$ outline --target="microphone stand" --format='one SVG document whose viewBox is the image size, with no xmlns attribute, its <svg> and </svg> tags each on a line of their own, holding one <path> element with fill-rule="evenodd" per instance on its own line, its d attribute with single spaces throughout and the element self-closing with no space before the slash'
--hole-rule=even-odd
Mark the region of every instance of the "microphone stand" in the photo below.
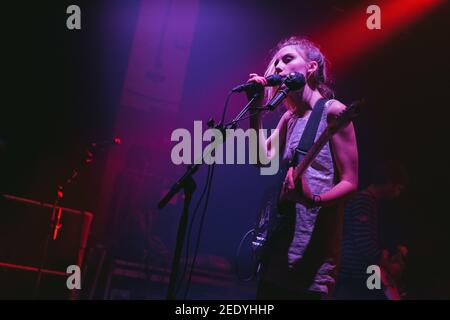
<svg viewBox="0 0 450 320">
<path fill-rule="evenodd" d="M 176 283 L 183 245 L 185 238 L 190 203 L 192 199 L 192 196 L 196 188 L 196 184 L 192 176 L 198 171 L 200 164 L 193 164 L 188 166 L 186 173 L 175 183 L 173 184 L 171 188 L 158 204 L 158 208 L 160 209 L 164 208 L 171 199 L 175 195 L 182 189 L 184 192 L 184 202 L 182 214 L 179 221 L 176 239 L 176 245 L 173 258 L 167 294 L 167 300 L 171 300 L 175 299 L 175 295 Z M 251 108 L 251 106 L 260 95 L 255 93 L 242 110 L 230 123 L 223 125 L 220 123 L 216 125 L 213 119 L 208 121 L 208 127 L 220 130 L 225 138 L 223 140 L 222 144 L 226 138 L 226 129 L 234 129 L 238 123 Z M 260 107 L 256 109 L 260 112 L 264 110 L 268 110 L 268 108 Z"/>
</svg>

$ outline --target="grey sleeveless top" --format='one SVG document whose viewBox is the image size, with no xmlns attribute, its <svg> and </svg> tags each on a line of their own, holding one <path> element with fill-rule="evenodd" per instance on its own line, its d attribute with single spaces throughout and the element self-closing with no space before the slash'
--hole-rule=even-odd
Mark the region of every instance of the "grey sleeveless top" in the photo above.
<svg viewBox="0 0 450 320">
<path fill-rule="evenodd" d="M 262 278 L 266 281 L 288 289 L 302 291 L 306 290 L 320 292 L 327 294 L 334 286 L 336 276 L 337 260 L 339 256 L 338 248 L 342 215 L 338 207 L 319 207 L 309 208 L 297 203 L 295 216 L 289 224 L 288 230 L 283 233 L 283 239 L 276 244 L 276 248 L 262 269 Z M 306 179 L 313 194 L 321 194 L 329 190 L 335 185 L 336 179 L 335 171 L 331 149 L 329 142 L 323 148 L 309 168 L 305 172 Z M 294 154 L 294 150 L 298 145 L 308 119 L 292 116 L 288 123 L 285 147 L 280 164 L 286 169 Z M 327 126 L 327 113 L 332 100 L 326 103 L 318 129 L 316 140 Z"/>
</svg>

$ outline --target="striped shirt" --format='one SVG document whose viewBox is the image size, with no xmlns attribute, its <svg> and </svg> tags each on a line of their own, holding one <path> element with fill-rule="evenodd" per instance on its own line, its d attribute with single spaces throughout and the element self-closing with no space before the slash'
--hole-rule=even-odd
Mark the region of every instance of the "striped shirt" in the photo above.
<svg viewBox="0 0 450 320">
<path fill-rule="evenodd" d="M 344 278 L 367 278 L 366 270 L 369 265 L 378 265 L 380 257 L 380 249 L 378 231 L 378 213 L 377 202 L 374 196 L 368 191 L 361 191 L 348 203 L 345 209 L 344 216 L 343 234 L 341 256 L 341 265 L 340 276 Z"/>
</svg>

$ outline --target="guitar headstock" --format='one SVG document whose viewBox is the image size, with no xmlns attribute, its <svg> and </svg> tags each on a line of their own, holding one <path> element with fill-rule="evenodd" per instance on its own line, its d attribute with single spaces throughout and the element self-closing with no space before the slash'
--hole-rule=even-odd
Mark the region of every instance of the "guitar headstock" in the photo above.
<svg viewBox="0 0 450 320">
<path fill-rule="evenodd" d="M 361 110 L 361 109 L 365 103 L 364 99 L 360 99 L 355 101 L 351 103 L 351 105 L 346 107 L 328 126 L 328 130 L 330 130 L 332 134 L 336 133 L 338 131 L 342 128 L 348 125 L 352 120 L 358 116 Z"/>
</svg>

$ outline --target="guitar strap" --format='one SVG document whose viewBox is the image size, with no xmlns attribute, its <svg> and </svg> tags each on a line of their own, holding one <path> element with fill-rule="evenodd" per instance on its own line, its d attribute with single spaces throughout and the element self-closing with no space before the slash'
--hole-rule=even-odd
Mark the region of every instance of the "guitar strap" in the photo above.
<svg viewBox="0 0 450 320">
<path fill-rule="evenodd" d="M 325 104 L 329 100 L 322 98 L 316 102 L 314 107 L 311 113 L 301 138 L 289 166 L 296 167 L 302 160 L 306 154 L 313 144 L 316 136 L 320 121 L 321 120 Z"/>
</svg>

